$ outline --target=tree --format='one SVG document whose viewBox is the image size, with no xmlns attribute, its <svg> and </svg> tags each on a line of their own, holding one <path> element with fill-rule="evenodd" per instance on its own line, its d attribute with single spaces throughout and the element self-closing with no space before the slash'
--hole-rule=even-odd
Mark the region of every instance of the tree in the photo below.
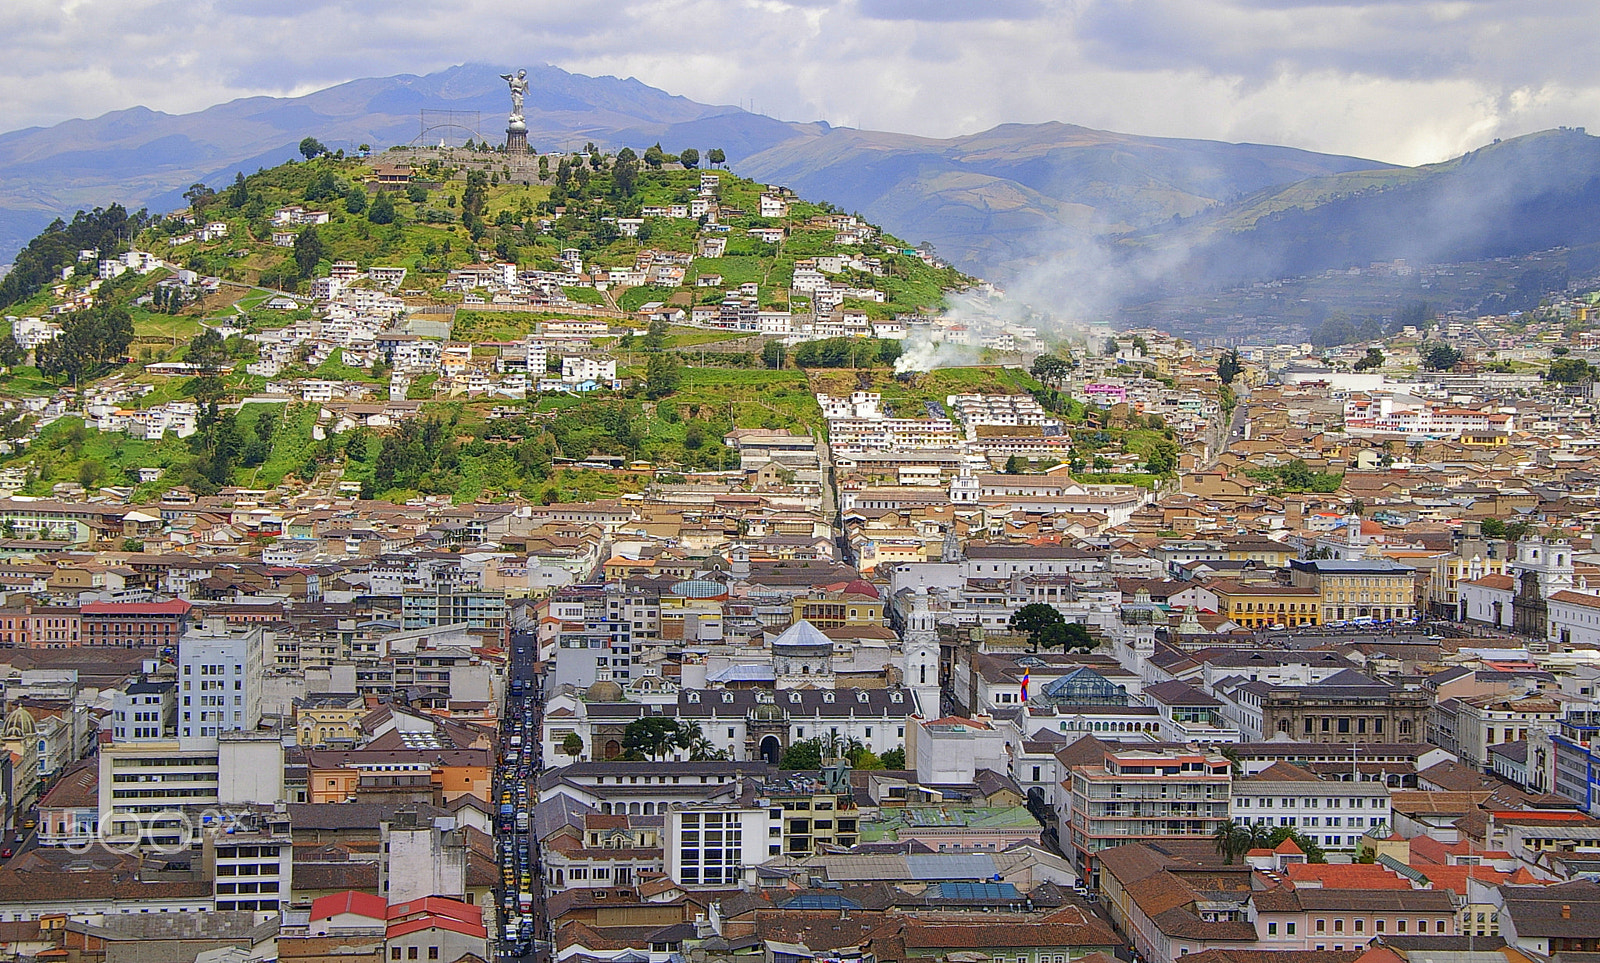
<svg viewBox="0 0 1600 963">
<path fill-rule="evenodd" d="M 1027 462 L 1018 455 L 1014 454 L 1009 456 L 1004 467 L 1004 473 L 1013 475 L 1027 472 Z"/>
<path fill-rule="evenodd" d="M 726 155 L 722 148 L 713 148 L 708 152 L 707 159 L 711 166 L 715 167 L 723 165 L 726 161 Z"/>
<path fill-rule="evenodd" d="M 576 762 L 583 750 L 583 740 L 576 732 L 569 732 L 561 742 L 561 751 L 571 759 Z"/>
<path fill-rule="evenodd" d="M 1580 384 L 1594 381 L 1597 374 L 1596 368 L 1582 358 L 1558 358 L 1551 363 L 1546 380 L 1562 384 Z"/>
<path fill-rule="evenodd" d="M 688 752 L 690 761 L 698 762 L 727 759 L 727 753 L 716 748 L 704 734 L 699 723 L 679 721 L 678 732 L 675 738 L 675 746 Z"/>
<path fill-rule="evenodd" d="M 190 364 L 195 365 L 201 370 L 208 373 L 220 368 L 226 364 L 229 356 L 224 339 L 215 331 L 209 328 L 192 338 L 185 354 L 185 360 Z"/>
<path fill-rule="evenodd" d="M 700 158 L 698 150 L 691 147 L 683 150 L 679 155 L 680 164 L 687 169 L 694 169 L 698 167 Z"/>
<path fill-rule="evenodd" d="M 538 161 L 538 177 L 541 183 L 548 181 L 550 177 L 550 168 L 548 155 L 540 155 Z"/>
<path fill-rule="evenodd" d="M 1131 342 L 1131 346 L 1135 351 L 1141 355 L 1147 355 L 1149 352 L 1149 346 L 1145 339 L 1139 335 L 1135 335 Z"/>
<path fill-rule="evenodd" d="M 1069 362 L 1051 354 L 1042 354 L 1035 358 L 1030 368 L 1030 373 L 1040 382 L 1051 387 L 1060 389 L 1072 370 Z"/>
<path fill-rule="evenodd" d="M 624 758 L 631 760 L 657 759 L 669 754 L 676 745 L 680 732 L 677 720 L 661 716 L 645 716 L 628 724 L 623 731 L 622 747 Z"/>
<path fill-rule="evenodd" d="M 1460 363 L 1463 357 L 1461 352 L 1446 344 L 1440 343 L 1435 343 L 1424 347 L 1421 353 L 1421 359 L 1424 366 L 1431 370 L 1438 371 L 1450 370 Z"/>
<path fill-rule="evenodd" d="M 389 192 L 380 192 L 374 200 L 367 212 L 368 219 L 372 224 L 386 225 L 394 222 L 396 214 L 393 198 Z"/>
<path fill-rule="evenodd" d="M 1032 648 L 1037 649 L 1041 642 L 1044 631 L 1051 626 L 1065 624 L 1065 617 L 1054 607 L 1045 603 L 1031 603 L 1022 607 L 1011 616 L 1008 623 L 1009 628 L 1014 632 L 1027 635 Z"/>
<path fill-rule="evenodd" d="M 766 342 L 763 346 L 761 357 L 764 365 L 770 369 L 777 369 L 782 367 L 784 362 L 784 345 L 779 341 L 774 339 Z"/>
<path fill-rule="evenodd" d="M 657 143 L 644 151 L 643 160 L 647 167 L 654 169 L 660 169 L 665 159 L 665 155 L 659 143 Z"/>
<path fill-rule="evenodd" d="M 1100 643 L 1090 635 L 1086 626 L 1078 623 L 1064 623 L 1048 625 L 1039 632 L 1037 644 L 1045 648 L 1062 648 L 1063 650 L 1090 651 Z"/>
<path fill-rule="evenodd" d="M 820 736 L 791 743 L 784 751 L 779 762 L 779 770 L 820 770 L 824 756 L 829 752 L 829 745 Z"/>
<path fill-rule="evenodd" d="M 1314 839 L 1301 835 L 1292 827 L 1279 827 L 1272 830 L 1270 835 L 1261 845 L 1267 848 L 1274 848 L 1287 839 L 1291 839 L 1305 854 L 1309 863 L 1325 863 L 1326 859 L 1324 851 Z"/>
<path fill-rule="evenodd" d="M 1150 473 L 1160 475 L 1169 475 L 1176 471 L 1180 450 L 1175 442 L 1164 440 L 1155 444 L 1146 460 L 1146 468 Z"/>
<path fill-rule="evenodd" d="M 638 161 L 632 157 L 624 158 L 619 155 L 612 169 L 613 196 L 620 200 L 624 200 L 633 196 L 636 186 L 638 174 Z"/>
<path fill-rule="evenodd" d="M 359 215 L 367 209 L 367 196 L 365 191 L 360 185 L 352 186 L 346 197 L 345 208 L 348 213 Z"/>
<path fill-rule="evenodd" d="M 251 197 L 248 184 L 242 172 L 236 172 L 236 179 L 227 191 L 227 203 L 230 208 L 237 209 L 243 208 L 248 204 Z"/>
<path fill-rule="evenodd" d="M 370 154 L 372 148 L 370 144 L 362 143 L 357 148 L 362 155 Z"/>
<path fill-rule="evenodd" d="M 299 143 L 299 151 L 308 161 L 328 152 L 326 148 L 323 144 L 313 137 L 307 136 Z"/>
<path fill-rule="evenodd" d="M 425 185 L 413 183 L 406 188 L 406 194 L 409 201 L 414 204 L 419 205 L 423 204 L 427 201 L 428 195 L 428 190 Z"/>
<path fill-rule="evenodd" d="M 906 754 L 903 746 L 886 751 L 881 757 L 885 769 L 903 771 L 906 765 Z"/>
<path fill-rule="evenodd" d="M 325 252 L 315 226 L 307 226 L 296 238 L 293 250 L 293 258 L 302 278 L 311 278 Z"/>
<path fill-rule="evenodd" d="M 215 191 L 203 183 L 194 183 L 182 195 L 189 204 L 192 211 L 198 214 L 208 205 L 214 201 L 216 197 Z"/>
<path fill-rule="evenodd" d="M 1365 371 L 1381 367 L 1385 362 L 1385 356 L 1378 347 L 1367 347 L 1365 356 L 1355 362 L 1352 366 L 1353 371 Z"/>
<path fill-rule="evenodd" d="M 125 306 L 103 302 L 90 308 L 70 315 L 63 321 L 61 335 L 35 349 L 36 366 L 48 377 L 62 377 L 76 385 L 82 377 L 107 363 L 124 358 L 134 336 L 132 318 Z"/>
<path fill-rule="evenodd" d="M 1212 836 L 1216 850 L 1224 859 L 1224 864 L 1231 865 L 1237 857 L 1248 851 L 1249 830 L 1233 819 L 1218 825 Z"/>
<path fill-rule="evenodd" d="M 663 352 L 651 356 L 646 367 L 647 397 L 655 401 L 668 396 L 676 391 L 681 381 L 681 367 L 675 355 Z"/>
<path fill-rule="evenodd" d="M 1231 385 L 1236 378 L 1244 371 L 1236 348 L 1223 354 L 1218 363 L 1217 374 L 1224 385 Z"/>
</svg>

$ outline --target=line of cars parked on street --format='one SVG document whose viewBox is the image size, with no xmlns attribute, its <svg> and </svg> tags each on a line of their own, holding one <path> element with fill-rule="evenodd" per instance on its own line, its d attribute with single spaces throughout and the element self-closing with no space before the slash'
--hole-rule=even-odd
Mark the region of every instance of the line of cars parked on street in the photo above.
<svg viewBox="0 0 1600 963">
<path fill-rule="evenodd" d="M 510 670 L 511 682 L 501 720 L 501 753 L 496 773 L 495 790 L 499 807 L 496 825 L 497 848 L 501 870 L 502 958 L 526 958 L 533 951 L 536 928 L 534 894 L 539 881 L 540 869 L 538 857 L 532 846 L 530 831 L 531 809 L 536 802 L 529 785 L 539 766 L 539 750 L 537 708 L 532 677 L 531 639 L 515 636 Z"/>
</svg>

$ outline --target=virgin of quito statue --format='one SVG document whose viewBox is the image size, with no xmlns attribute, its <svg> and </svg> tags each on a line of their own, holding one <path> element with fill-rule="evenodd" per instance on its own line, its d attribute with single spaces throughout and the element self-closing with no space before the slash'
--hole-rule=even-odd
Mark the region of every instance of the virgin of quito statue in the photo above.
<svg viewBox="0 0 1600 963">
<path fill-rule="evenodd" d="M 512 100 L 512 107 L 508 119 L 506 150 L 508 154 L 525 154 L 529 152 L 527 140 L 527 129 L 523 112 L 524 99 L 528 89 L 527 73 L 525 69 L 520 69 L 514 74 L 501 75 L 502 79 L 507 80 Z"/>
</svg>

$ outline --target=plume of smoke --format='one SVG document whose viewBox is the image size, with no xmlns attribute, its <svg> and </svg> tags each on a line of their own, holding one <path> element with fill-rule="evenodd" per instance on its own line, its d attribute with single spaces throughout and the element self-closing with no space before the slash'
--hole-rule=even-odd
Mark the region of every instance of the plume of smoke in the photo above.
<svg viewBox="0 0 1600 963">
<path fill-rule="evenodd" d="M 895 373 L 926 372 L 939 368 L 978 364 L 980 359 L 978 350 L 969 346 L 950 343 L 937 339 L 927 332 L 917 331 L 908 337 L 902 347 L 902 352 L 895 364 Z"/>
</svg>

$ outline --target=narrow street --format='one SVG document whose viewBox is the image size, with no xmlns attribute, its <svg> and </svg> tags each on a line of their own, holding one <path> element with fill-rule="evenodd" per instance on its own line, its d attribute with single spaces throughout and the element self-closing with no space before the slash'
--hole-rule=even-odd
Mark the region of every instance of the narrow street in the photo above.
<svg viewBox="0 0 1600 963">
<path fill-rule="evenodd" d="M 532 809 L 538 803 L 534 780 L 541 766 L 539 701 L 535 694 L 536 637 L 513 631 L 505 710 L 502 715 L 500 755 L 495 781 L 497 851 L 501 873 L 498 906 L 503 923 L 500 938 L 500 960 L 535 959 L 543 907 L 541 868 L 531 826 Z"/>
</svg>

